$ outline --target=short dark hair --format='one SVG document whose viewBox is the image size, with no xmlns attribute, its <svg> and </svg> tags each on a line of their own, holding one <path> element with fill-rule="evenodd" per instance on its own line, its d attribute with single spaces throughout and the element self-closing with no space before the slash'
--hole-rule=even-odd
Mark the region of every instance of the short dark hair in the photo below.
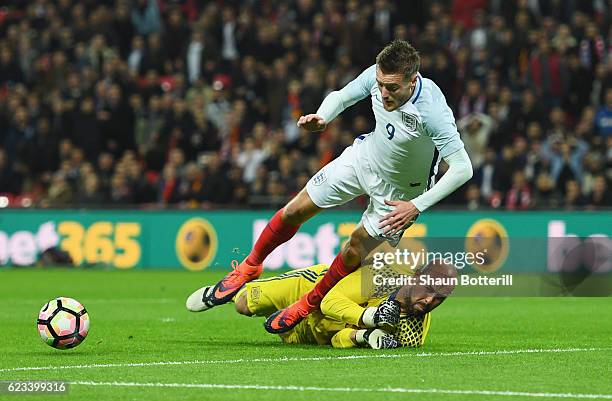
<svg viewBox="0 0 612 401">
<path fill-rule="evenodd" d="M 376 56 L 376 63 L 383 73 L 403 73 L 406 78 L 410 78 L 419 70 L 420 64 L 420 56 L 416 49 L 410 45 L 407 41 L 396 39 L 384 47 L 380 53 Z"/>
</svg>

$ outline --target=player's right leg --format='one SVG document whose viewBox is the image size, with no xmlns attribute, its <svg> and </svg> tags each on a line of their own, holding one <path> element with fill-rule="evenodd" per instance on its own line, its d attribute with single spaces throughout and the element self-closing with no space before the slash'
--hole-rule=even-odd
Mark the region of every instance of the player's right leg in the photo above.
<svg viewBox="0 0 612 401">
<path fill-rule="evenodd" d="M 371 237 L 361 223 L 351 234 L 348 241 L 345 244 L 334 260 L 323 278 L 318 282 L 314 288 L 290 306 L 271 315 L 266 321 L 264 326 L 267 331 L 274 334 L 279 334 L 290 330 L 298 324 L 312 312 L 318 308 L 324 296 L 329 292 L 331 288 L 343 278 L 358 268 L 367 254 L 380 244 L 380 240 Z"/>
<path fill-rule="evenodd" d="M 304 189 L 285 206 L 275 213 L 258 238 L 250 254 L 240 263 L 233 260 L 232 265 L 233 271 L 229 273 L 221 280 L 213 286 L 206 286 L 197 290 L 189 296 L 186 302 L 186 307 L 191 311 L 198 312 L 207 310 L 215 306 L 229 302 L 245 284 L 259 277 L 263 270 L 263 262 L 268 255 L 280 245 L 292 238 L 302 224 L 322 210 L 312 200 L 307 191 Z"/>
</svg>

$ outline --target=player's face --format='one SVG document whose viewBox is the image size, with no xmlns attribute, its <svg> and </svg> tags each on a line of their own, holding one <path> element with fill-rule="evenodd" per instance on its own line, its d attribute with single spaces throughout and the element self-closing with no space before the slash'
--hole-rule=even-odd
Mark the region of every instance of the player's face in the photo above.
<svg viewBox="0 0 612 401">
<path fill-rule="evenodd" d="M 398 293 L 396 298 L 401 304 L 402 313 L 419 316 L 428 313 L 441 304 L 446 298 L 444 290 L 424 285 L 415 285 L 411 286 L 404 286 Z"/>
<path fill-rule="evenodd" d="M 406 79 L 403 73 L 394 73 L 386 74 L 378 68 L 376 70 L 376 80 L 381 94 L 383 106 L 386 111 L 392 111 L 403 105 L 411 96 L 415 86 L 417 78 L 416 74 L 410 79 Z"/>
<path fill-rule="evenodd" d="M 414 287 L 410 299 L 409 314 L 420 315 L 426 314 L 441 304 L 446 298 L 436 294 L 434 289 L 419 285 Z"/>
</svg>

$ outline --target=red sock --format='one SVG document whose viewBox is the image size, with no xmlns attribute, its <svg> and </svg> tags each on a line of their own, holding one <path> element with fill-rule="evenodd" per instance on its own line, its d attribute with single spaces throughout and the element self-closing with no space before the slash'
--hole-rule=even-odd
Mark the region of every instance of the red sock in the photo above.
<svg viewBox="0 0 612 401">
<path fill-rule="evenodd" d="M 292 238 L 299 229 L 300 225 L 292 225 L 282 221 L 281 217 L 283 209 L 279 209 L 269 222 L 260 235 L 246 261 L 249 265 L 254 266 L 261 264 L 270 253 L 280 245 Z"/>
<path fill-rule="evenodd" d="M 346 266 L 342 258 L 341 253 L 339 253 L 332 263 L 329 269 L 324 276 L 308 294 L 307 293 L 306 299 L 310 307 L 318 307 L 320 304 L 324 296 L 344 277 L 356 270 L 360 266 Z"/>
</svg>

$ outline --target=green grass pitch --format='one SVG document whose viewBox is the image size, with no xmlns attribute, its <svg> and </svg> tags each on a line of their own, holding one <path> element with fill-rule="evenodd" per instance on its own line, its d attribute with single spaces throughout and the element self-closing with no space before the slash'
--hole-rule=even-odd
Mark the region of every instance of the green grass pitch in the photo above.
<svg viewBox="0 0 612 401">
<path fill-rule="evenodd" d="M 65 400 L 322 400 L 334 399 L 381 400 L 450 400 L 612 399 L 612 298 L 451 298 L 433 313 L 430 335 L 423 348 L 379 351 L 365 349 L 335 350 L 330 347 L 282 345 L 278 338 L 264 332 L 262 319 L 238 316 L 229 304 L 197 315 L 184 310 L 184 300 L 195 288 L 219 279 L 221 272 L 140 271 L 5 269 L 0 274 L 0 325 L 3 334 L 0 343 L 0 380 L 23 379 L 61 380 L 73 383 Z M 75 350 L 62 351 L 50 348 L 39 339 L 35 323 L 39 309 L 46 301 L 58 296 L 74 297 L 85 305 L 91 317 L 91 328 L 87 340 Z M 2 400 L 55 399 L 51 396 L 0 395 Z"/>
</svg>

